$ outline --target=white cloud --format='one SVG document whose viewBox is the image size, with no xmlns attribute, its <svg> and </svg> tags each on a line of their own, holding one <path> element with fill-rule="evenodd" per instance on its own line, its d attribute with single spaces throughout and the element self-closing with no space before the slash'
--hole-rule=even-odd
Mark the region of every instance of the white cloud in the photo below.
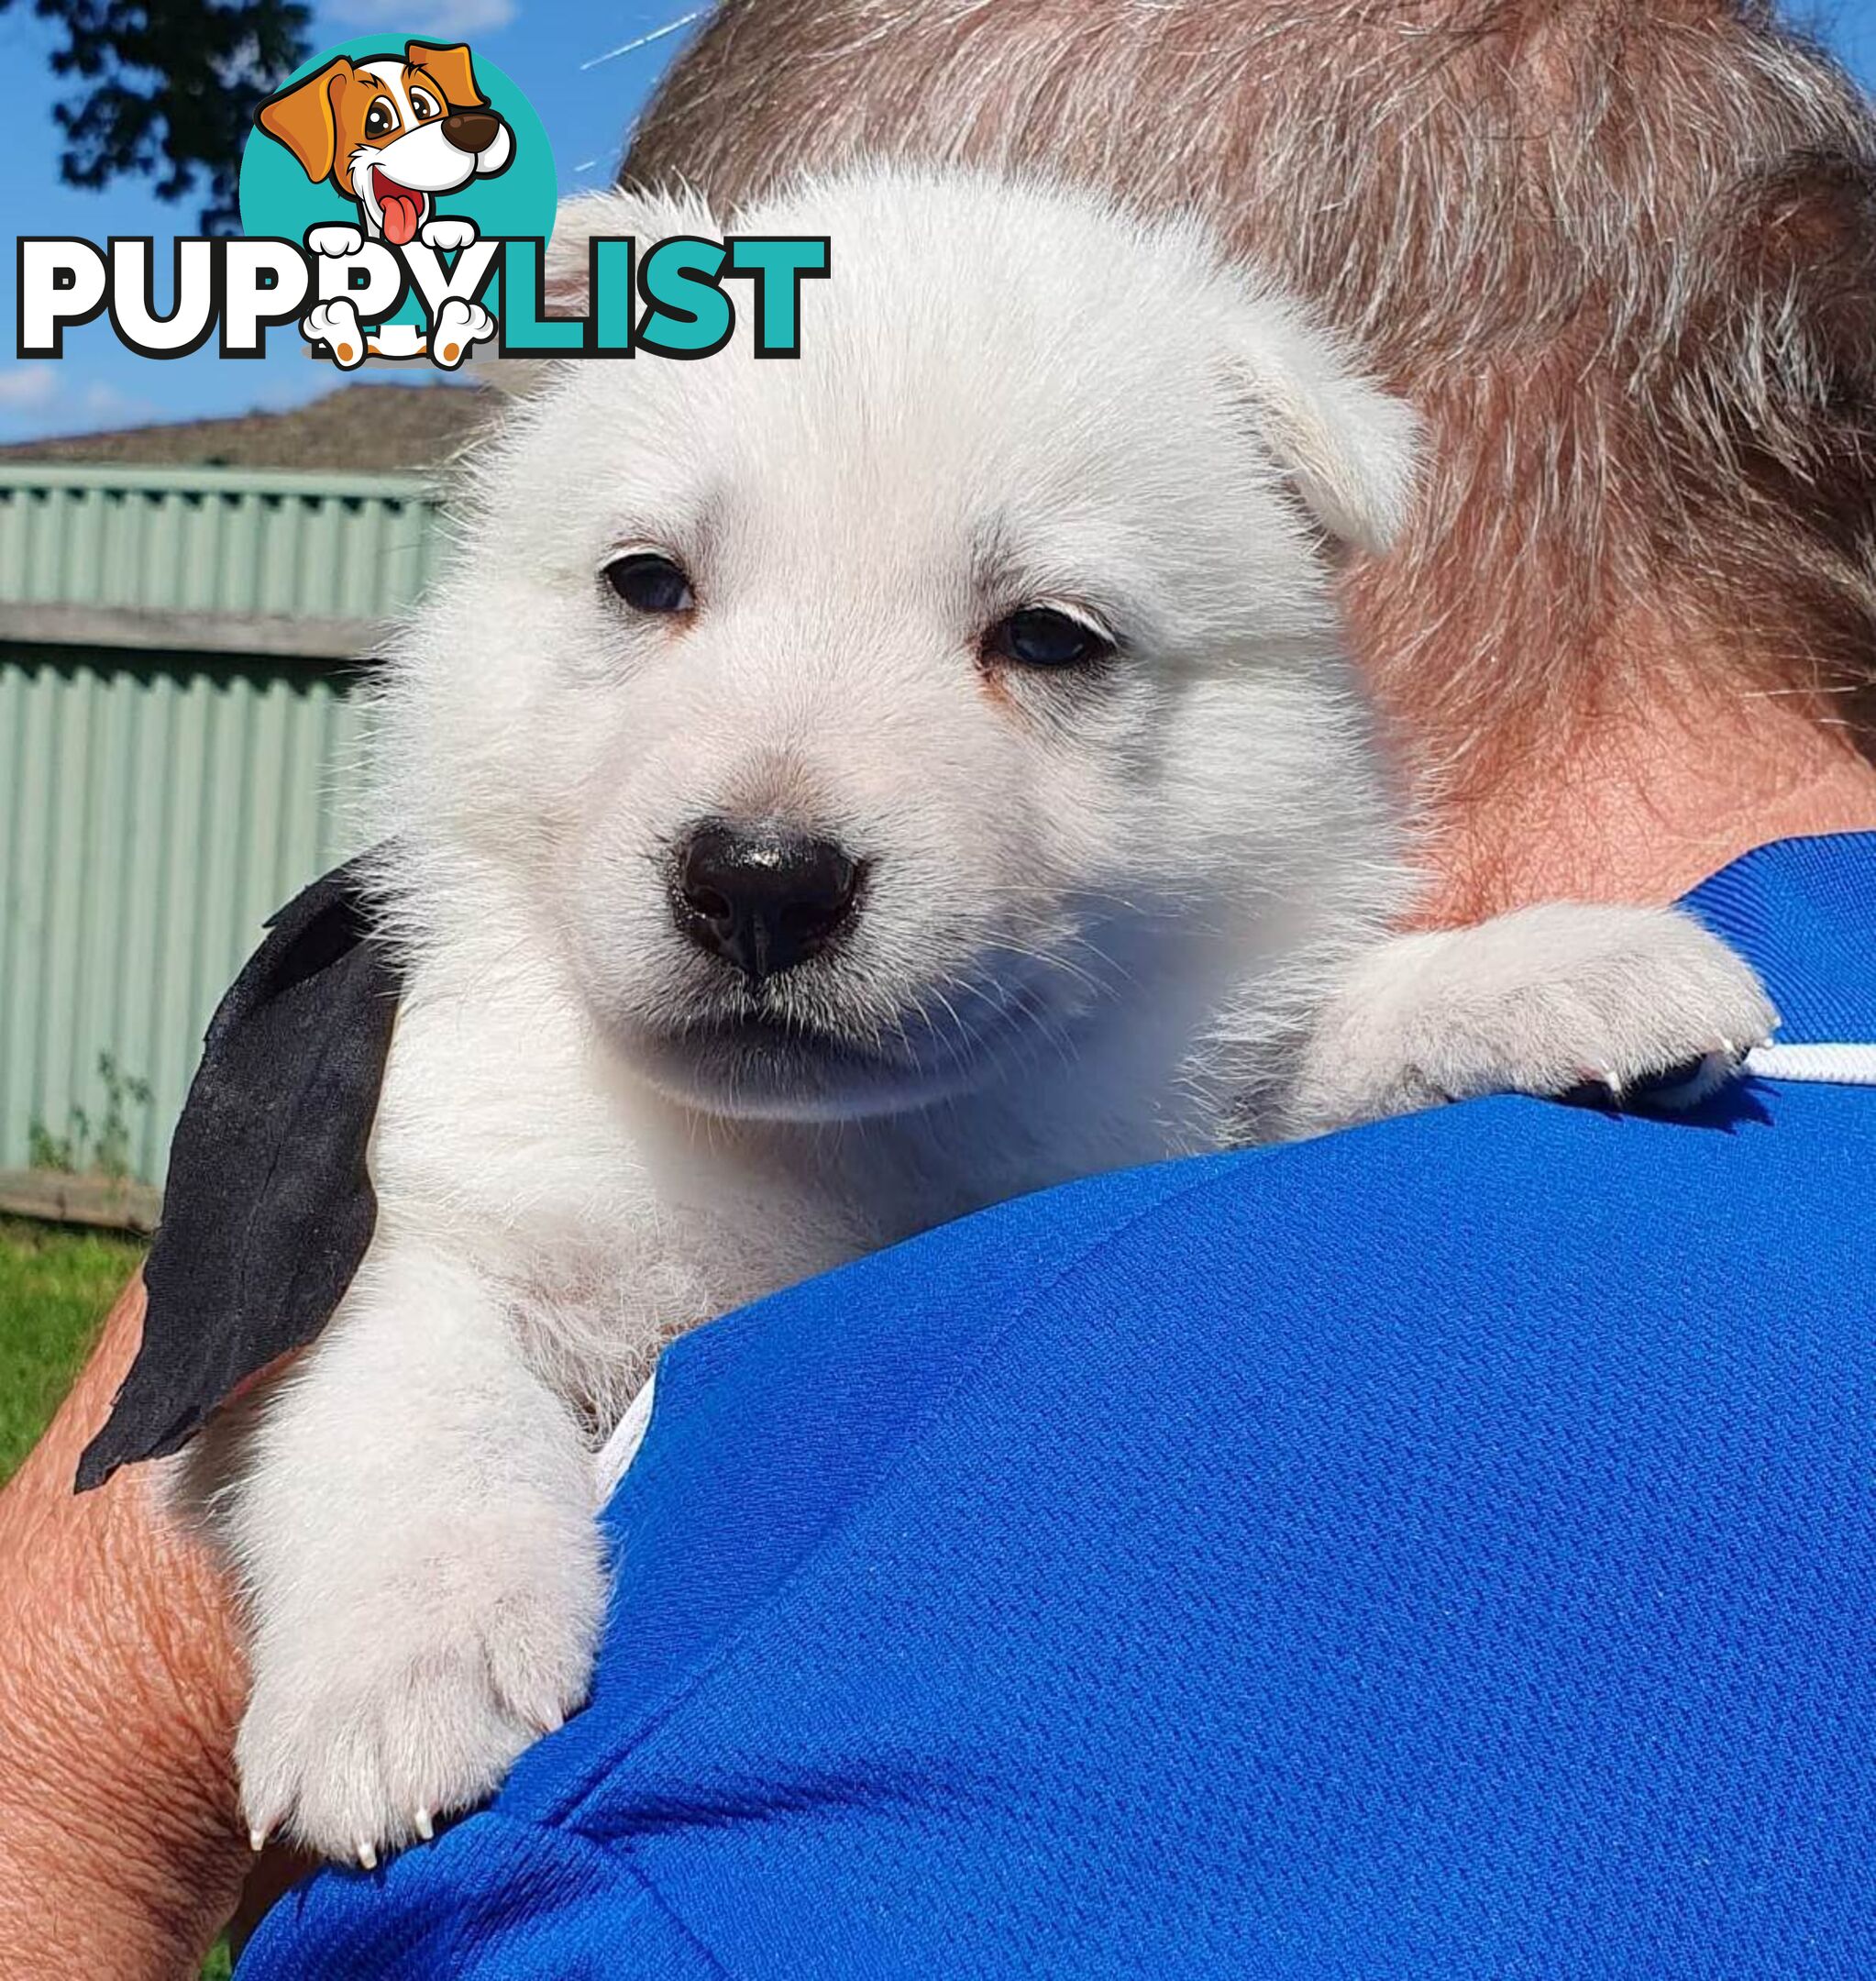
<svg viewBox="0 0 1876 1981">
<path fill-rule="evenodd" d="M 334 21 L 362 31 L 383 30 L 392 33 L 464 41 L 504 28 L 516 17 L 516 0 L 436 0 L 427 7 L 408 6 L 408 0 L 333 0 L 326 12 Z"/>
<path fill-rule="evenodd" d="M 155 400 L 125 391 L 103 378 L 85 378 L 68 363 L 10 364 L 0 368 L 0 421 L 10 439 L 45 434 L 73 434 L 104 427 L 140 424 L 160 416 L 163 409 Z"/>
<path fill-rule="evenodd" d="M 79 398 L 78 406 L 83 418 L 100 423 L 148 420 L 158 415 L 161 409 L 155 401 L 124 392 L 105 381 L 94 380 L 87 383 Z"/>
<path fill-rule="evenodd" d="M 49 405 L 60 396 L 61 382 L 57 368 L 51 363 L 15 363 L 0 366 L 0 407 L 12 412 L 31 412 Z"/>
</svg>

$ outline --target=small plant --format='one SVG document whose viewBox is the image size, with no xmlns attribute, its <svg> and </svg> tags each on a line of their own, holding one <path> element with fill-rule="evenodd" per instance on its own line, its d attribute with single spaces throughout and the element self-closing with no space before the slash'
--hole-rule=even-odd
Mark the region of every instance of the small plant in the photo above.
<svg viewBox="0 0 1876 1981">
<path fill-rule="evenodd" d="M 132 1108 L 148 1108 L 153 1092 L 148 1081 L 123 1072 L 113 1054 L 102 1051 L 96 1065 L 105 1098 L 105 1112 L 95 1123 L 87 1110 L 74 1104 L 69 1111 L 66 1133 L 55 1134 L 41 1118 L 36 1117 L 28 1124 L 28 1158 L 31 1168 L 71 1175 L 94 1175 L 115 1182 L 131 1179 Z"/>
<path fill-rule="evenodd" d="M 76 1171 L 76 1154 L 73 1135 L 55 1136 L 40 1118 L 35 1116 L 28 1124 L 28 1162 L 31 1168 L 71 1174 Z M 83 1122 L 82 1111 L 73 1109 L 73 1115 Z"/>
</svg>

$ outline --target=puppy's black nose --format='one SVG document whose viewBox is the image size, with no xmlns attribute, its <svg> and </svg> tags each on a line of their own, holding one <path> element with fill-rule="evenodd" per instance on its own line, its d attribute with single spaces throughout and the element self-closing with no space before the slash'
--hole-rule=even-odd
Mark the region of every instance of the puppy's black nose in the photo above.
<svg viewBox="0 0 1876 1981">
<path fill-rule="evenodd" d="M 480 110 L 450 112 L 442 119 L 441 127 L 446 139 L 458 149 L 471 154 L 480 154 L 493 143 L 502 127 L 502 118 L 492 112 Z"/>
<path fill-rule="evenodd" d="M 712 818 L 696 825 L 678 851 L 673 905 L 679 928 L 702 949 L 724 958 L 756 984 L 787 971 L 824 949 L 852 913 L 859 872 L 857 863 L 834 843 L 768 821 L 745 824 Z"/>
</svg>

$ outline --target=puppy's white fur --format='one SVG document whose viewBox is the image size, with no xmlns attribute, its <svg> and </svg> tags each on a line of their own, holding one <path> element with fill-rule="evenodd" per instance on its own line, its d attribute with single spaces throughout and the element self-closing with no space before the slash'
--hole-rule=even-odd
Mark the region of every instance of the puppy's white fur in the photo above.
<svg viewBox="0 0 1876 1981">
<path fill-rule="evenodd" d="M 1745 966 L 1675 915 L 1564 908 L 1475 934 L 1385 940 L 1403 898 L 1401 824 L 1337 629 L 1329 576 L 1337 548 L 1385 546 L 1411 499 L 1412 421 L 1279 296 L 1224 265 L 1196 225 L 1145 225 L 1083 194 L 881 170 L 803 186 L 734 219 L 741 233 L 832 236 L 833 279 L 807 290 L 800 360 L 752 363 L 746 342 L 706 363 L 571 364 L 522 402 L 482 470 L 454 558 L 387 662 L 376 785 L 385 926 L 410 968 L 372 1153 L 382 1221 L 367 1266 L 326 1334 L 270 1392 L 227 1414 L 188 1461 L 193 1489 L 242 1571 L 253 1610 L 254 1691 L 238 1751 L 248 1815 L 328 1853 L 376 1852 L 491 1787 L 518 1749 L 580 1699 L 602 1602 L 588 1457 L 679 1330 L 938 1221 L 1060 1179 L 1253 1137 L 1300 1133 L 1469 1092 L 1625 1079 L 1762 1035 L 1772 1016 Z M 673 925 L 665 862 L 689 824 L 706 814 L 778 815 L 838 837 L 869 864 L 863 905 L 844 940 L 770 986 L 766 1044 L 716 1037 L 749 995 Z M 1120 650 L 1092 674 L 1041 675 L 980 658 L 984 628 L 1038 600 L 1098 615 Z M 723 224 L 693 203 L 602 196 L 564 216 L 554 250 L 562 288 L 584 271 L 587 233 L 718 235 Z M 598 575 L 623 546 L 656 547 L 691 572 L 698 606 L 682 621 L 628 613 Z"/>
</svg>

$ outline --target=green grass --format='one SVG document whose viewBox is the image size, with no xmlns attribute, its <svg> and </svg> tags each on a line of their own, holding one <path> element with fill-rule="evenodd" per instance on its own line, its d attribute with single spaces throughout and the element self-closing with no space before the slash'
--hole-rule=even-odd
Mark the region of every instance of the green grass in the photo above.
<svg viewBox="0 0 1876 1981">
<path fill-rule="evenodd" d="M 131 1238 L 0 1217 L 0 1482 L 10 1476 L 39 1436 L 83 1359 L 98 1325 L 136 1264 L 144 1247 Z"/>
</svg>

